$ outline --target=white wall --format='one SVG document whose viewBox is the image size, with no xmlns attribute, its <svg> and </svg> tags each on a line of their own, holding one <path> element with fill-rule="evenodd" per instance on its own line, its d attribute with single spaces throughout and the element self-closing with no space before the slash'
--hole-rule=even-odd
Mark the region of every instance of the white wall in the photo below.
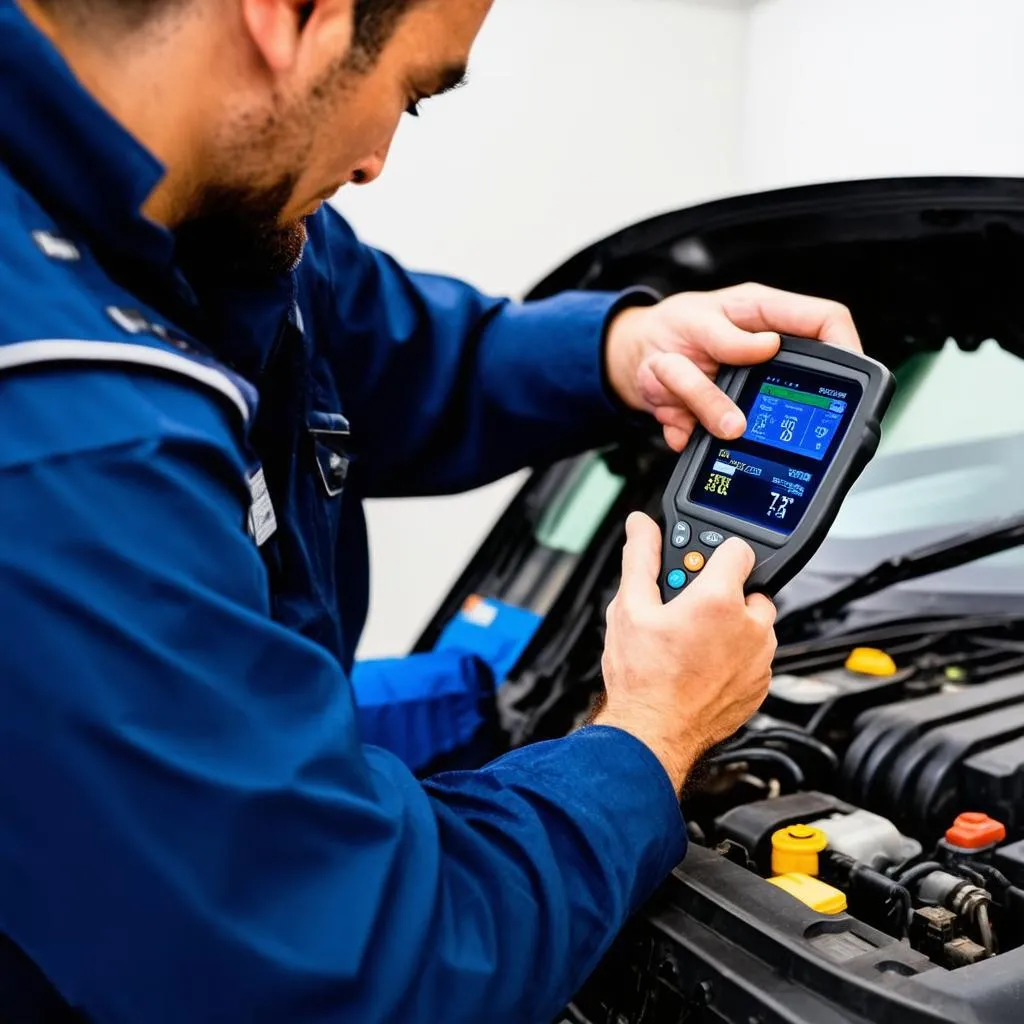
<svg viewBox="0 0 1024 1024">
<path fill-rule="evenodd" d="M 688 3 L 683 0 L 498 0 L 473 58 L 469 88 L 425 105 L 421 119 L 403 124 L 383 179 L 364 189 L 343 191 L 336 202 L 365 240 L 390 251 L 409 267 L 456 274 L 489 291 L 518 295 L 587 243 L 644 216 L 733 192 L 737 184 L 745 14 L 731 3 Z M 370 503 L 369 512 L 373 586 L 371 615 L 360 653 L 364 657 L 404 653 L 518 485 L 515 478 L 459 498 Z"/>
<path fill-rule="evenodd" d="M 750 190 L 820 181 L 911 174 L 1022 175 L 1024 164 L 1024 4 L 1017 0 L 762 0 L 751 12 L 749 25 L 742 182 Z"/>
<path fill-rule="evenodd" d="M 1024 1 L 1008 0 L 763 0 L 751 10 L 747 46 L 741 181 L 747 190 L 847 179 L 907 175 L 1024 175 Z M 996 388 L 992 400 L 965 408 L 954 424 L 938 417 L 912 418 L 891 425 L 883 443 L 893 451 L 939 442 L 949 429 L 969 437 L 997 436 L 1008 431 L 1005 409 L 1019 406 L 1020 362 L 989 345 L 970 357 L 953 347 L 945 348 L 915 399 L 915 405 L 939 411 L 950 406 L 967 381 L 985 375 Z"/>
</svg>

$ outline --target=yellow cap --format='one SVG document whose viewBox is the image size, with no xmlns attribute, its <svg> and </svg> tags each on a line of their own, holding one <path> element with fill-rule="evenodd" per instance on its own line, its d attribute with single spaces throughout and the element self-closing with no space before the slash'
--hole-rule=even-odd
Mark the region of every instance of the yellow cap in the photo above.
<svg viewBox="0 0 1024 1024">
<path fill-rule="evenodd" d="M 772 837 L 772 871 L 776 876 L 796 872 L 814 876 L 818 875 L 818 854 L 827 847 L 827 836 L 822 830 L 801 824 L 795 824 L 775 832 Z"/>
<path fill-rule="evenodd" d="M 891 656 L 883 651 L 871 648 L 857 648 L 852 651 L 848 657 L 845 666 L 848 671 L 864 675 L 878 677 L 888 677 L 896 674 L 898 670 L 896 665 Z"/>
<path fill-rule="evenodd" d="M 827 914 L 839 914 L 847 909 L 847 901 L 843 892 L 817 879 L 801 873 L 793 873 L 781 874 L 767 881 L 785 891 L 818 913 Z"/>
</svg>

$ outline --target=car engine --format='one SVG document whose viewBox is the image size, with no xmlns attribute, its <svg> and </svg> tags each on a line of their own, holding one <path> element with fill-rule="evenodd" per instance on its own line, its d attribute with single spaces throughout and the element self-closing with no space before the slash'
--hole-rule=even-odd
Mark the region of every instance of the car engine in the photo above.
<svg viewBox="0 0 1024 1024">
<path fill-rule="evenodd" d="M 800 644 L 782 648 L 767 705 L 740 734 L 709 757 L 702 778 L 685 801 L 695 840 L 753 871 L 824 914 L 845 911 L 901 940 L 950 970 L 972 964 L 1019 946 L 1024 938 L 1024 673 L 1019 671 L 1020 653 L 998 629 L 939 645 L 936 637 L 892 638 L 883 648 L 830 644 L 833 663 Z"/>
<path fill-rule="evenodd" d="M 590 1024 L 692 1020 L 765 1021 L 765 985 L 733 1013 L 711 1011 L 726 999 L 721 975 L 693 986 L 687 979 L 707 976 L 708 960 L 742 970 L 729 953 L 708 954 L 710 940 L 725 935 L 767 957 L 786 949 L 788 939 L 815 945 L 811 955 L 833 960 L 846 970 L 820 987 L 837 992 L 850 974 L 934 980 L 954 993 L 963 975 L 962 1002 L 940 1005 L 931 990 L 900 1003 L 896 992 L 838 1020 L 1008 1021 L 1020 1019 L 1020 988 L 989 1013 L 980 1013 L 971 970 L 988 963 L 1018 979 L 1024 924 L 1024 648 L 1006 623 L 919 623 L 878 636 L 842 637 L 782 646 L 770 693 L 764 708 L 737 736 L 710 753 L 683 797 L 692 848 L 661 906 L 624 938 L 574 1005 L 575 1019 Z M 777 888 L 813 913 L 806 917 L 766 900 L 757 883 Z M 691 940 L 695 956 L 689 959 L 682 912 L 710 928 Z M 789 952 L 778 962 L 780 973 L 799 977 L 805 962 Z M 813 1022 L 831 1019 L 823 1005 L 786 1019 Z M 731 935 L 753 906 L 755 932 Z M 728 875 L 721 861 L 741 870 Z"/>
<path fill-rule="evenodd" d="M 901 941 L 949 971 L 974 964 L 1024 944 L 1024 647 L 1008 624 L 963 620 L 908 623 L 879 632 L 781 645 L 766 705 L 740 733 L 710 753 L 688 785 L 683 802 L 692 842 L 747 869 L 823 915 L 847 913 Z"/>
</svg>

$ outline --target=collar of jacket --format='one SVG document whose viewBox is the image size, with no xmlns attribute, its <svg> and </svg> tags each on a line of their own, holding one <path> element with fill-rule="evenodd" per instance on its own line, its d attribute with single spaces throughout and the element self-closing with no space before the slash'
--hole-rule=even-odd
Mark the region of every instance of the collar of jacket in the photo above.
<svg viewBox="0 0 1024 1024">
<path fill-rule="evenodd" d="M 13 0 L 0 0 L 0 95 L 7 97 L 0 121 L 0 161 L 61 225 L 99 255 L 112 257 L 121 271 L 131 267 L 133 285 L 146 286 L 146 298 L 211 347 L 217 356 L 248 377 L 260 372 L 283 325 L 283 312 L 294 308 L 298 290 L 294 273 L 246 286 L 209 282 L 198 294 L 176 265 L 174 233 L 146 218 L 140 210 L 165 173 L 164 166 L 91 96 L 75 76 L 58 50 L 29 20 Z"/>
<path fill-rule="evenodd" d="M 59 52 L 29 20 L 13 0 L 0 0 L 0 92 L 5 98 L 3 115 L 0 119 L 0 157 L 17 179 L 66 227 L 79 233 L 88 245 L 151 263 L 169 265 L 174 258 L 173 234 L 143 216 L 140 209 L 164 174 L 162 164 L 104 109 L 77 80 Z"/>
</svg>

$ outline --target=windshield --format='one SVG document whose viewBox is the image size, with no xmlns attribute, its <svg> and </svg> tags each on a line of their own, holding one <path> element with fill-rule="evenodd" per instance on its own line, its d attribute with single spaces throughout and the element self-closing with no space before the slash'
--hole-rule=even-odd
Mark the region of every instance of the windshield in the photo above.
<svg viewBox="0 0 1024 1024">
<path fill-rule="evenodd" d="M 988 340 L 974 353 L 963 352 L 950 340 L 940 352 L 915 357 L 896 370 L 900 388 L 883 425 L 883 437 L 879 452 L 850 493 L 813 567 L 827 571 L 862 571 L 875 561 L 949 535 L 980 522 L 1024 511 L 1024 362 Z M 1017 589 L 1024 591 L 1024 549 L 1016 549 L 973 563 L 981 571 L 1016 570 Z M 865 558 L 864 545 L 873 543 L 878 557 Z"/>
</svg>

